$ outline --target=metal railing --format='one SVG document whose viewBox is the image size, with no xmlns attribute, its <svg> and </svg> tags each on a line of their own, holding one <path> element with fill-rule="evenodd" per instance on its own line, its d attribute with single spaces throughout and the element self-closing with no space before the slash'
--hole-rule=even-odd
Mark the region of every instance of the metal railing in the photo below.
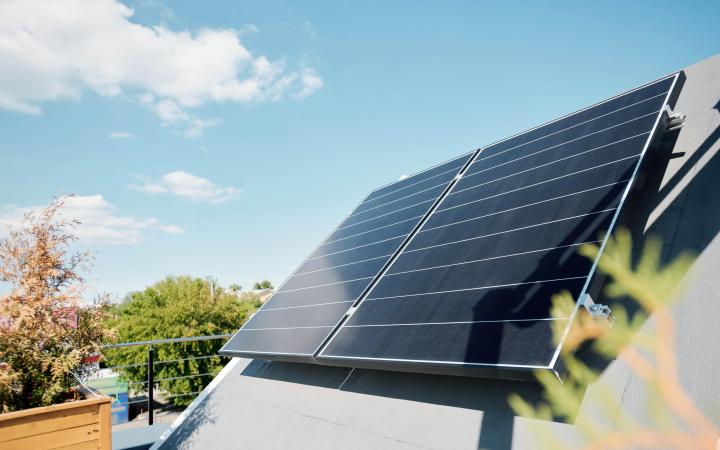
<svg viewBox="0 0 720 450">
<path fill-rule="evenodd" d="M 161 378 L 155 378 L 155 366 L 165 364 L 196 360 L 215 358 L 223 358 L 216 354 L 210 355 L 192 356 L 185 358 L 155 361 L 155 351 L 153 347 L 158 345 L 178 343 L 204 341 L 230 338 L 232 334 L 186 337 L 111 344 L 102 347 L 106 350 L 142 346 L 148 346 L 146 362 L 139 363 L 105 367 L 114 371 L 120 369 L 147 366 L 147 381 L 131 381 L 127 383 L 128 387 L 133 386 L 146 386 L 147 398 L 115 404 L 114 406 L 127 406 L 133 404 L 147 403 L 148 419 L 148 425 L 153 425 L 153 419 L 155 389 L 155 385 L 163 381 L 202 377 L 211 377 L 216 375 L 210 372 Z M 196 395 L 203 391 L 182 393 L 162 396 L 167 399 L 185 396 Z"/>
</svg>

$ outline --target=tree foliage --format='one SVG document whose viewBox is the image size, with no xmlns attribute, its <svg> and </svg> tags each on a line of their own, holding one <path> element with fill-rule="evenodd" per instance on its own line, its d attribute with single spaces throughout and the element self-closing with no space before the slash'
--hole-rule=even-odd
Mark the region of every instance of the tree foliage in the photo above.
<svg viewBox="0 0 720 450">
<path fill-rule="evenodd" d="M 695 258 L 685 253 L 663 267 L 660 256 L 662 247 L 659 239 L 649 239 L 636 265 L 633 264 L 630 232 L 621 229 L 609 240 L 598 268 L 613 279 L 606 288 L 607 297 L 614 299 L 632 299 L 638 311 L 631 314 L 620 302 L 611 306 L 614 317 L 613 325 L 592 318 L 581 308 L 572 327 L 566 330 L 564 321 L 556 321 L 559 325 L 552 331 L 557 344 L 565 337 L 561 355 L 568 372 L 563 384 L 547 371 L 535 374 L 544 389 L 545 402 L 535 407 L 516 395 L 510 395 L 509 403 L 518 415 L 544 420 L 560 417 L 573 420 L 575 426 L 585 437 L 588 449 L 623 448 L 678 448 L 715 449 L 720 443 L 720 432 L 693 403 L 679 379 L 674 351 L 674 326 L 668 307 L 676 299 L 684 277 Z M 643 420 L 651 420 L 658 432 L 648 430 L 646 424 L 626 412 L 612 388 L 600 379 L 600 374 L 576 355 L 580 348 L 590 349 L 608 359 L 619 359 L 628 365 L 647 387 L 647 406 L 652 416 Z M 560 318 L 570 317 L 577 304 L 568 291 L 554 296 L 552 316 Z M 599 405 L 593 416 L 575 416 L 583 401 L 586 387 L 591 384 L 598 394 Z M 544 447 L 556 449 L 567 448 L 546 427 L 538 426 L 536 430 Z M 594 260 L 600 251 L 596 245 L 585 244 L 580 250 L 581 254 Z M 653 330 L 642 326 L 651 315 L 657 326 Z M 601 424 L 614 424 L 611 429 Z"/>
<path fill-rule="evenodd" d="M 11 230 L 7 238 L 0 240 L 0 281 L 11 284 L 11 293 L 0 302 L 0 315 L 6 322 L 0 326 L 0 413 L 56 403 L 62 400 L 91 369 L 82 361 L 98 352 L 102 344 L 112 339 L 113 334 L 102 326 L 104 314 L 100 300 L 94 305 L 84 305 L 82 298 L 84 281 L 80 274 L 88 268 L 91 257 L 88 253 L 69 253 L 68 247 L 76 238 L 69 232 L 78 222 L 58 220 L 57 214 L 63 205 L 62 200 L 55 200 L 40 213 L 28 214 L 20 226 Z"/>
<path fill-rule="evenodd" d="M 268 289 L 272 289 L 274 288 L 272 284 L 269 280 L 265 280 L 257 282 L 253 285 L 253 289 L 257 290 Z"/>
<path fill-rule="evenodd" d="M 232 293 L 236 295 L 239 295 L 242 289 L 242 286 L 238 284 L 234 283 L 228 286 L 228 290 Z"/>
<path fill-rule="evenodd" d="M 212 281 L 184 276 L 177 277 L 171 276 L 139 292 L 132 293 L 119 305 L 113 307 L 108 326 L 116 329 L 119 342 L 132 342 L 161 339 L 233 333 L 261 304 L 255 295 L 237 295 L 220 287 L 211 287 Z M 194 396 L 185 394 L 202 390 L 222 368 L 227 359 L 214 356 L 222 345 L 222 340 L 200 341 L 154 345 L 155 355 L 154 376 L 156 380 L 173 379 L 159 382 L 159 388 L 178 405 L 188 405 Z M 117 370 L 136 392 L 146 390 L 147 370 L 147 346 L 139 346 L 108 350 L 105 354 L 107 366 L 132 366 Z"/>
</svg>

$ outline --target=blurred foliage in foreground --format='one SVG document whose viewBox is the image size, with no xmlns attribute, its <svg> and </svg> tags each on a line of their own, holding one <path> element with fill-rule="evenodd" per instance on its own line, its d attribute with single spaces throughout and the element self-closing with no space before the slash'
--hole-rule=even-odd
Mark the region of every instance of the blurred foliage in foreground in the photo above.
<svg viewBox="0 0 720 450">
<path fill-rule="evenodd" d="M 111 306 L 107 327 L 116 330 L 118 342 L 130 342 L 196 336 L 234 333 L 261 304 L 258 296 L 216 286 L 214 280 L 182 276 L 167 278 L 141 291 L 130 294 L 121 304 Z M 222 368 L 228 359 L 215 356 L 225 340 L 212 340 L 154 345 L 155 355 L 154 376 L 156 380 L 169 379 L 158 383 L 159 389 L 177 405 L 187 405 L 194 399 L 194 395 L 183 395 L 202 390 Z M 144 392 L 146 388 L 147 372 L 147 345 L 104 350 L 105 361 L 108 366 L 130 366 L 117 370 L 135 392 Z"/>
<path fill-rule="evenodd" d="M 674 325 L 668 308 L 676 297 L 682 280 L 695 258 L 684 253 L 665 266 L 661 266 L 661 241 L 649 238 L 637 264 L 633 267 L 631 235 L 627 230 L 620 230 L 608 241 L 598 268 L 613 279 L 606 288 L 607 297 L 615 299 L 633 299 L 638 309 L 632 314 L 619 303 L 611 305 L 614 321 L 611 327 L 608 321 L 592 319 L 581 307 L 565 339 L 561 357 L 567 368 L 567 376 L 562 384 L 548 371 L 535 373 L 543 388 L 545 402 L 538 406 L 531 405 L 515 394 L 509 396 L 509 403 L 518 415 L 549 421 L 559 417 L 569 420 L 583 436 L 589 449 L 645 448 L 712 449 L 720 448 L 719 432 L 695 405 L 680 383 L 674 349 Z M 587 348 L 608 359 L 618 359 L 628 365 L 647 387 L 647 411 L 653 416 L 640 421 L 623 410 L 621 400 L 611 386 L 599 380 L 600 374 L 575 356 L 580 347 Z M 554 296 L 552 317 L 571 317 L 576 302 L 567 291 Z M 545 425 L 535 423 L 540 445 L 554 449 L 567 448 Z M 591 382 L 599 406 L 590 418 L 588 413 L 575 416 L 581 405 L 586 388 Z M 595 245 L 584 245 L 580 250 L 581 254 L 594 260 L 600 249 Z M 553 331 L 556 342 L 560 342 L 566 331 L 565 321 L 556 321 L 560 324 Z M 656 325 L 652 330 L 641 326 L 651 315 Z M 654 431 L 648 429 L 648 420 L 652 423 Z"/>
</svg>

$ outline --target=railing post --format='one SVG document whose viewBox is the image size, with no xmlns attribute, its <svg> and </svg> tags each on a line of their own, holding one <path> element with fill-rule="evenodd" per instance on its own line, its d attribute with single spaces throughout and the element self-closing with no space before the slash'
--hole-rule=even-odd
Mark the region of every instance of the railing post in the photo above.
<svg viewBox="0 0 720 450">
<path fill-rule="evenodd" d="M 153 425 L 153 397 L 154 383 L 153 362 L 154 352 L 152 346 L 149 346 L 148 355 L 148 425 Z"/>
</svg>

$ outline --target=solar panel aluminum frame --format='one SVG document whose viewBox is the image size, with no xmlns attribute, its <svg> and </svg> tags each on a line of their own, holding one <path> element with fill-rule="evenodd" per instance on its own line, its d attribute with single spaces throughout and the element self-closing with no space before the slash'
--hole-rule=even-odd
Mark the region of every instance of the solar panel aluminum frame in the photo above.
<svg viewBox="0 0 720 450">
<path fill-rule="evenodd" d="M 410 178 L 466 156 L 468 158 L 458 171 L 454 179 L 450 181 L 437 198 L 433 201 L 432 205 L 408 234 L 397 249 L 381 268 L 376 276 L 363 291 L 352 305 L 348 307 L 348 311 L 334 324 L 331 331 L 312 353 L 268 352 L 254 351 L 240 351 L 229 348 L 229 344 L 237 334 L 241 332 L 243 328 L 237 330 L 218 352 L 221 356 L 238 357 L 301 363 L 317 363 L 315 357 L 338 328 L 348 316 L 348 312 L 364 298 L 380 277 L 387 269 L 394 259 L 406 245 L 422 225 L 426 219 L 456 182 L 459 174 L 463 173 L 475 159 L 480 151 L 480 148 L 472 151 L 439 163 L 428 168 L 412 173 L 407 177 Z M 372 194 L 382 189 L 397 183 L 403 180 L 398 180 L 378 187 L 372 190 L 349 211 L 328 234 L 326 238 L 319 243 L 292 271 L 290 276 L 277 287 L 273 294 L 280 292 L 282 288 L 311 257 L 319 249 L 326 243 L 327 239 L 335 233 L 349 217 L 353 215 L 359 206 L 368 201 Z M 270 298 L 246 320 L 247 324 L 269 302 Z"/>
<path fill-rule="evenodd" d="M 425 373 L 481 377 L 496 377 L 526 380 L 535 380 L 535 371 L 550 371 L 561 380 L 564 375 L 564 367 L 560 357 L 560 353 L 569 332 L 582 305 L 586 293 L 600 291 L 603 278 L 595 276 L 599 260 L 602 256 L 608 240 L 623 211 L 623 205 L 634 186 L 647 152 L 664 134 L 669 119 L 665 106 L 673 107 L 685 79 L 685 74 L 681 71 L 669 75 L 543 124 L 524 131 L 484 147 L 473 157 L 471 163 L 477 160 L 484 149 L 553 123 L 664 80 L 674 78 L 663 104 L 664 111 L 659 113 L 622 194 L 620 201 L 600 246 L 599 252 L 592 265 L 565 329 L 562 338 L 558 344 L 548 365 L 528 365 L 493 363 L 468 363 L 449 361 L 407 360 L 324 355 L 323 353 L 342 328 L 343 324 L 378 283 L 413 238 L 410 236 L 350 310 L 340 325 L 333 332 L 316 354 L 315 361 L 324 365 Z M 447 190 L 414 231 L 413 236 L 429 218 L 452 188 L 450 185 Z M 456 178 L 451 185 L 458 183 Z"/>
<path fill-rule="evenodd" d="M 548 368 L 560 379 L 564 378 L 566 368 L 560 358 L 560 354 L 570 331 L 580 310 L 583 306 L 585 297 L 591 292 L 598 292 L 602 287 L 603 277 L 595 277 L 598 265 L 608 241 L 623 211 L 623 207 L 634 186 L 647 152 L 658 142 L 666 131 L 671 119 L 668 114 L 667 107 L 674 108 L 676 102 L 686 78 L 682 70 L 666 77 L 660 78 L 656 82 L 666 78 L 675 77 L 666 96 L 662 112 L 658 115 L 652 131 L 645 145 L 626 188 L 621 198 L 619 205 L 600 245 L 598 253 L 594 261 L 584 287 L 579 295 L 563 334 L 556 348 Z"/>
</svg>

